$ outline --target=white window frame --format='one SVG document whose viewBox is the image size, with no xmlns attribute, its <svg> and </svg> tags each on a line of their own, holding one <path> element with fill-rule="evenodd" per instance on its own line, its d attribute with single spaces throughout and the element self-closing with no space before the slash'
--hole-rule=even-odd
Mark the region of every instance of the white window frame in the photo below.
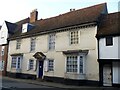
<svg viewBox="0 0 120 90">
<path fill-rule="evenodd" d="M 11 69 L 21 69 L 21 61 L 22 61 L 22 57 L 21 56 L 12 56 L 12 60 L 11 60 Z M 13 61 L 13 58 L 14 58 L 14 61 Z M 13 63 L 14 62 L 14 63 Z M 14 65 L 13 65 L 14 64 Z"/>
<path fill-rule="evenodd" d="M 33 70 L 34 68 L 34 60 L 30 59 L 29 62 L 29 70 Z M 32 61 L 32 62 L 31 63 L 31 61 Z M 31 68 L 31 66 L 32 66 L 32 67 Z"/>
<path fill-rule="evenodd" d="M 30 52 L 35 51 L 36 43 L 36 38 L 34 37 L 32 37 L 30 41 Z"/>
<path fill-rule="evenodd" d="M 66 63 L 65 61 L 66 65 L 66 73 L 74 73 L 81 74 L 85 74 L 85 55 L 68 55 L 66 57 Z M 72 56 L 76 57 L 77 56 L 77 71 L 74 72 L 73 68 L 71 72 L 69 71 L 67 71 L 67 57 L 71 57 L 69 56 L 74 57 Z M 80 57 L 83 57 L 82 62 L 83 60 L 83 70 L 82 68 L 83 71 L 81 73 L 80 68 Z"/>
<path fill-rule="evenodd" d="M 54 71 L 54 60 L 52 59 L 50 60 L 48 60 L 48 71 Z"/>
<path fill-rule="evenodd" d="M 53 34 L 49 34 L 49 43 L 48 47 L 49 45 L 49 50 L 54 50 L 55 48 L 55 40 L 56 34 L 54 32 Z"/>
<path fill-rule="evenodd" d="M 36 71 L 37 69 L 37 60 L 32 59 L 30 59 L 29 59 L 26 66 L 27 66 L 27 71 L 32 70 Z M 30 61 L 32 60 L 33 62 L 32 69 L 31 66 L 31 62 Z"/>
<path fill-rule="evenodd" d="M 70 45 L 73 45 L 73 44 L 79 44 L 79 34 L 80 34 L 80 31 L 76 30 L 75 31 L 70 31 L 69 35 L 70 34 Z M 72 34 L 72 33 L 74 33 Z M 76 33 L 78 33 L 76 34 Z M 77 36 L 76 36 L 77 35 Z"/>
<path fill-rule="evenodd" d="M 20 49 L 21 45 L 21 39 L 18 39 L 16 42 L 16 49 Z"/>
</svg>

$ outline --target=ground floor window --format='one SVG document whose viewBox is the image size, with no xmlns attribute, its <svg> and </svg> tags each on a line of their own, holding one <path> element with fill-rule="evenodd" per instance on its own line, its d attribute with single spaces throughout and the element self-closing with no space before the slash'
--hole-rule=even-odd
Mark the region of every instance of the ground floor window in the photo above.
<svg viewBox="0 0 120 90">
<path fill-rule="evenodd" d="M 33 70 L 34 62 L 34 60 L 30 59 L 29 62 L 29 69 L 32 70 Z"/>
<path fill-rule="evenodd" d="M 20 56 L 12 56 L 11 68 L 20 69 L 21 67 L 21 63 L 22 57 Z"/>
<path fill-rule="evenodd" d="M 48 60 L 48 71 L 54 71 L 54 60 Z"/>
<path fill-rule="evenodd" d="M 84 72 L 84 62 L 83 58 L 84 60 L 84 56 L 70 55 L 68 57 L 67 55 L 66 68 L 66 72 L 72 72 L 79 73 L 83 74 Z"/>
<path fill-rule="evenodd" d="M 4 61 L 2 59 L 0 62 L 0 71 L 3 71 L 4 69 Z"/>
</svg>

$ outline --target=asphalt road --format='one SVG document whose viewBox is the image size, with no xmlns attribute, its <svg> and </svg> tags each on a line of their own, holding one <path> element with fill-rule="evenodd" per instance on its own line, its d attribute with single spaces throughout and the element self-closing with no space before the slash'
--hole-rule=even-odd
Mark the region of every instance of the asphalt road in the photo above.
<svg viewBox="0 0 120 90">
<path fill-rule="evenodd" d="M 8 80 L 4 78 L 3 77 L 1 81 L 0 79 L 0 83 L 2 83 L 1 86 L 2 90 L 51 90 L 49 89 L 53 90 L 57 90 L 55 89 L 59 90 L 63 90 L 64 89 L 52 87 L 48 86 L 38 85 L 27 83 L 19 81 L 12 80 Z M 1 89 L 0 88 L 0 90 L 1 90 Z"/>
<path fill-rule="evenodd" d="M 44 85 L 38 84 L 29 83 L 21 81 L 17 80 L 19 81 L 13 79 L 1 78 L 0 79 L 0 90 L 120 90 L 120 88 L 106 87 L 87 87 L 73 88 L 66 88 L 62 87 L 64 88 L 59 88 L 51 86 Z"/>
</svg>

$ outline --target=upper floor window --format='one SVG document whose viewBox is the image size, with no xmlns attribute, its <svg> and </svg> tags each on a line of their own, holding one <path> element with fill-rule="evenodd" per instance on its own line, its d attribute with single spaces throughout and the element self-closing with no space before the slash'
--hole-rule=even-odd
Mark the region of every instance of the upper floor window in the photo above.
<svg viewBox="0 0 120 90">
<path fill-rule="evenodd" d="M 113 44 L 113 37 L 106 37 L 106 46 L 112 46 Z"/>
<path fill-rule="evenodd" d="M 55 48 L 55 34 L 50 34 L 49 37 L 49 50 L 54 50 Z"/>
<path fill-rule="evenodd" d="M 78 44 L 79 42 L 79 38 L 78 31 L 71 31 L 70 34 L 70 44 Z"/>
<path fill-rule="evenodd" d="M 21 45 L 21 40 L 20 39 L 16 41 L 16 49 L 20 49 Z"/>
<path fill-rule="evenodd" d="M 34 51 L 35 50 L 36 38 L 31 38 L 30 47 L 30 51 Z"/>
</svg>

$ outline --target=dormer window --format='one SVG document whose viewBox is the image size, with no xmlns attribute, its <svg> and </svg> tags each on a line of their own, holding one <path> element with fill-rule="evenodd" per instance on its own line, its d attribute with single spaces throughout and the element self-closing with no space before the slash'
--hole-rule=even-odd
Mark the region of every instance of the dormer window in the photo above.
<svg viewBox="0 0 120 90">
<path fill-rule="evenodd" d="M 34 25 L 33 25 L 29 23 L 26 23 L 22 25 L 22 33 L 24 33 L 30 31 L 32 28 L 33 30 Z"/>
<path fill-rule="evenodd" d="M 22 33 L 28 32 L 27 31 L 28 23 L 24 24 L 22 26 Z"/>
</svg>

